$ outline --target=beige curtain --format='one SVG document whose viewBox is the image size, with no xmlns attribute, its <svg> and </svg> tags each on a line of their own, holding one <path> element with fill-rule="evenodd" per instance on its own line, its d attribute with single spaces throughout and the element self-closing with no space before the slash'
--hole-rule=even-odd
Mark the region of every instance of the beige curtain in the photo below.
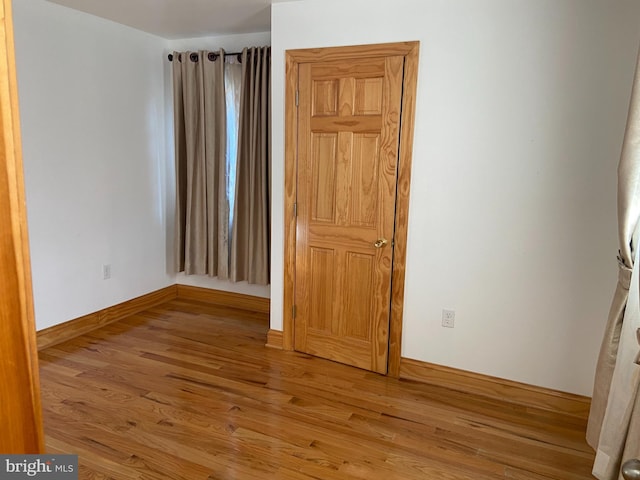
<svg viewBox="0 0 640 480">
<path fill-rule="evenodd" d="M 601 480 L 622 480 L 621 464 L 632 458 L 640 458 L 640 403 L 638 398 L 640 378 L 639 354 L 640 348 L 640 263 L 638 259 L 638 224 L 640 217 L 640 75 L 637 65 L 627 125 L 618 172 L 618 212 L 620 249 L 618 258 L 619 268 L 619 278 L 608 320 L 598 363 L 587 433 L 587 441 L 597 451 L 592 475 Z"/>
<path fill-rule="evenodd" d="M 271 104 L 270 92 L 271 76 L 270 47 L 246 48 L 242 53 L 242 84 L 239 121 L 237 176 L 234 219 L 232 231 L 231 264 L 230 278 L 235 281 L 245 280 L 249 283 L 266 285 L 270 282 L 269 260 L 270 238 L 270 177 L 271 163 L 270 126 Z"/>
<path fill-rule="evenodd" d="M 226 119 L 224 77 L 224 51 L 215 53 L 206 51 L 173 53 L 173 81 L 176 179 L 176 220 L 175 253 L 178 271 L 183 271 L 187 274 L 204 274 L 228 279 L 229 253 L 229 207 L 226 191 Z"/>
</svg>

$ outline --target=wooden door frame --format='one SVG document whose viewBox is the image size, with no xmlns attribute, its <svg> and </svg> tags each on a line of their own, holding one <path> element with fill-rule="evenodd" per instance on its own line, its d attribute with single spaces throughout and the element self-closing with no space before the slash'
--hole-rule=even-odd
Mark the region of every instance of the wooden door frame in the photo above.
<svg viewBox="0 0 640 480">
<path fill-rule="evenodd" d="M 44 444 L 33 302 L 22 159 L 12 17 L 11 0 L 1 0 L 0 5 L 0 229 L 0 257 L 2 265 L 0 269 L 0 399 L 0 422 L 2 426 L 0 437 L 0 452 L 6 454 L 44 453 Z"/>
<path fill-rule="evenodd" d="M 363 57 L 401 55 L 405 58 L 398 167 L 391 300 L 389 336 L 388 376 L 399 377 L 400 371 L 401 347 L 403 320 L 404 288 L 405 276 L 409 197 L 413 142 L 419 49 L 419 42 L 407 42 L 339 47 L 289 50 L 285 52 L 286 58 L 285 103 L 285 156 L 284 265 L 283 326 L 283 349 L 294 350 L 294 325 L 293 310 L 295 295 L 296 220 L 294 210 L 297 194 L 297 134 L 298 112 L 296 104 L 296 94 L 298 87 L 298 64 Z"/>
</svg>

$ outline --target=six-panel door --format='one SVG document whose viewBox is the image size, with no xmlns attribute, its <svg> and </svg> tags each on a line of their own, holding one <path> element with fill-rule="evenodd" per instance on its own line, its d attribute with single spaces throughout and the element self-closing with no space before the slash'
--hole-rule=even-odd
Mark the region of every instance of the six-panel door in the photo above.
<svg viewBox="0 0 640 480">
<path fill-rule="evenodd" d="M 381 373 L 387 373 L 387 362 L 396 184 L 403 75 L 403 56 L 390 56 L 301 64 L 299 70 L 298 181 L 295 298 L 295 349 L 308 353 Z"/>
</svg>

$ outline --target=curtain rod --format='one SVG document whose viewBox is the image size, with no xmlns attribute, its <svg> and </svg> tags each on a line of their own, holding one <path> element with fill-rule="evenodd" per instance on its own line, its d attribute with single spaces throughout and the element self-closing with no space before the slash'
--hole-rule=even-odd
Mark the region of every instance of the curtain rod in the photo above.
<svg viewBox="0 0 640 480">
<path fill-rule="evenodd" d="M 209 52 L 208 55 L 209 60 L 213 61 L 219 57 L 219 53 Z M 233 52 L 229 53 L 225 52 L 225 56 L 231 56 L 236 55 L 240 62 L 241 58 L 242 52 Z M 193 61 L 197 61 L 198 56 L 197 55 L 195 52 L 191 54 L 191 60 Z M 168 54 L 168 60 L 173 62 L 174 56 L 172 53 Z"/>
</svg>

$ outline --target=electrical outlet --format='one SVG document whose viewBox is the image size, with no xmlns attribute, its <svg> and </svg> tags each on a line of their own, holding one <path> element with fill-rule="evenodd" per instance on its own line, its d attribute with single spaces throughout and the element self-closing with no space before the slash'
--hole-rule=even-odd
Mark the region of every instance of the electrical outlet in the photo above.
<svg viewBox="0 0 640 480">
<path fill-rule="evenodd" d="M 443 309 L 442 312 L 442 326 L 445 327 L 450 328 L 454 328 L 455 324 L 455 311 L 453 310 Z"/>
<path fill-rule="evenodd" d="M 106 280 L 111 278 L 111 265 L 109 264 L 104 264 L 102 267 L 103 275 L 103 279 Z"/>
</svg>

